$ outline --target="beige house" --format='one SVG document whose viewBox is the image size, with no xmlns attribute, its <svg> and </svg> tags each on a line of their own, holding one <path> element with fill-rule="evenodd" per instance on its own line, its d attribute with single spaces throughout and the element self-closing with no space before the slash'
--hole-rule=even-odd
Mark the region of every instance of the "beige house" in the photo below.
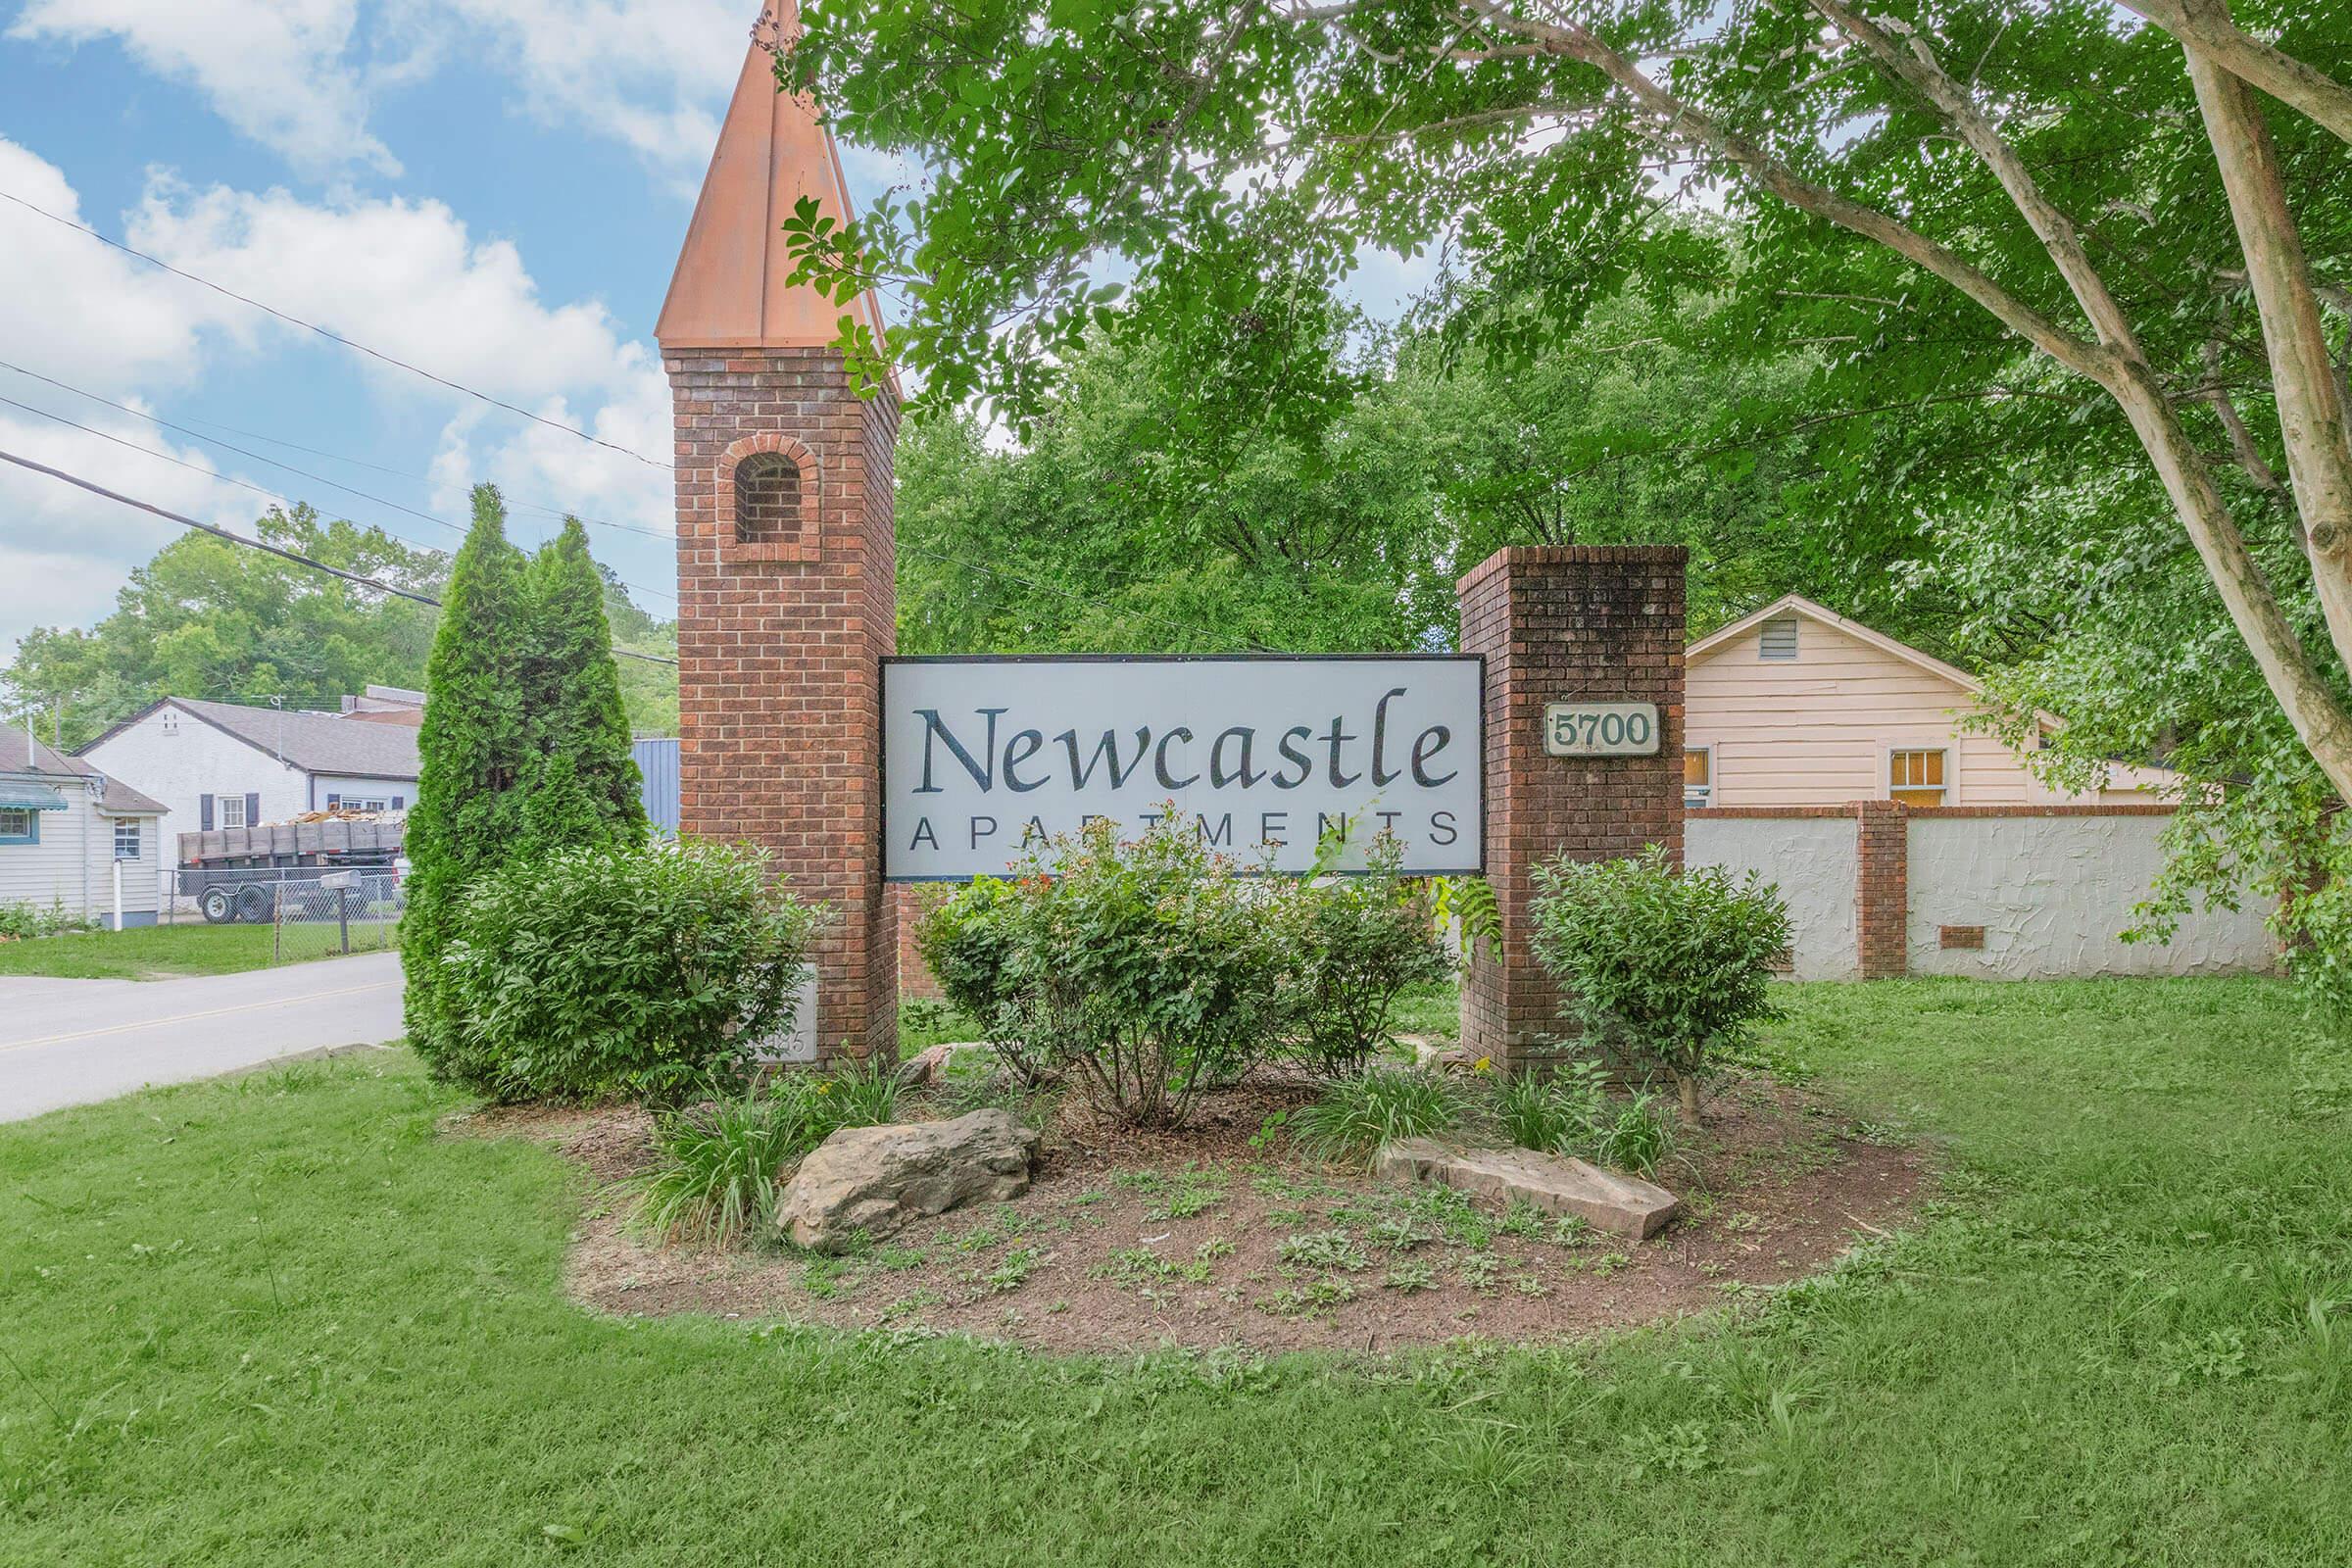
<svg viewBox="0 0 2352 1568">
<path fill-rule="evenodd" d="M 1865 799 L 1895 799 L 1914 806 L 1995 806 L 2158 802 L 2175 775 L 2164 769 L 2115 764 L 2103 788 L 2079 796 L 2054 791 L 2036 780 L 2005 746 L 1989 736 L 1963 732 L 1960 720 L 1982 703 L 1982 683 L 1957 668 L 1793 593 L 1697 641 L 1687 653 L 1686 801 L 1691 808 L 1828 806 Z"/>
</svg>

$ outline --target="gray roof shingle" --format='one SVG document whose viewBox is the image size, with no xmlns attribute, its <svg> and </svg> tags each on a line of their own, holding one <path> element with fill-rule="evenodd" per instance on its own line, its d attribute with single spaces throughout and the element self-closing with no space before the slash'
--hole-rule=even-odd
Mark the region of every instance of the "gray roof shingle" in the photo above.
<svg viewBox="0 0 2352 1568">
<path fill-rule="evenodd" d="M 308 772 L 414 780 L 419 776 L 417 729 L 406 725 L 355 722 L 338 714 L 263 708 L 172 697 L 169 701 L 184 710 Z"/>
</svg>

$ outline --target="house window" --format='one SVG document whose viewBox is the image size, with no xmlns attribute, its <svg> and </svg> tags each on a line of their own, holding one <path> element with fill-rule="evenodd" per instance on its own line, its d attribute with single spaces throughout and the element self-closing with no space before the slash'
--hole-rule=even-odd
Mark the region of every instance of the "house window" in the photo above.
<svg viewBox="0 0 2352 1568">
<path fill-rule="evenodd" d="M 160 728 L 162 733 L 168 736 L 177 734 L 179 727 L 178 713 L 174 710 L 167 709 L 160 716 Z"/>
<path fill-rule="evenodd" d="M 368 812 L 382 812 L 385 808 L 385 802 L 380 799 L 369 799 L 361 803 L 361 809 Z"/>
<path fill-rule="evenodd" d="M 1684 803 L 1687 809 L 1701 809 L 1711 805 L 1712 783 L 1712 759 L 1710 746 L 1686 749 L 1684 763 Z"/>
<path fill-rule="evenodd" d="M 142 856 L 142 824 L 134 819 L 118 819 L 114 828 L 114 859 L 119 860 L 138 860 Z"/>
<path fill-rule="evenodd" d="M 1761 627 L 1759 643 L 1759 658 L 1766 661 L 1794 661 L 1798 656 L 1798 621 L 1792 617 L 1766 621 Z"/>
<path fill-rule="evenodd" d="M 237 795 L 225 795 L 219 798 L 220 826 L 224 829 L 238 829 L 247 826 L 245 797 Z"/>
<path fill-rule="evenodd" d="M 1910 806 L 1934 807 L 1945 804 L 1947 794 L 1945 750 L 1894 750 L 1889 753 L 1889 798 Z"/>
<path fill-rule="evenodd" d="M 19 845 L 38 844 L 39 839 L 39 812 L 32 809 L 0 809 L 0 844 Z"/>
</svg>

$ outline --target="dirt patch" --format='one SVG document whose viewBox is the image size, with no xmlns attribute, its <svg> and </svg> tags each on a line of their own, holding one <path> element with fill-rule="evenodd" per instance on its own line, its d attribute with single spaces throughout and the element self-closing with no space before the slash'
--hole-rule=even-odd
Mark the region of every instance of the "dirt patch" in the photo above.
<svg viewBox="0 0 2352 1568">
<path fill-rule="evenodd" d="M 731 1252 L 648 1247 L 625 1229 L 619 1201 L 593 1201 L 576 1237 L 568 1287 L 584 1304 L 621 1314 L 699 1313 L 864 1327 L 922 1324 L 1060 1351 L 1129 1351 L 1165 1346 L 1379 1351 L 1474 1336 L 1501 1341 L 1544 1341 L 1687 1314 L 1822 1269 L 1860 1235 L 1894 1228 L 1908 1217 L 1925 1172 L 1924 1156 L 1801 1091 L 1751 1079 L 1729 1085 L 1658 1178 L 1686 1200 L 1690 1214 L 1643 1244 L 1430 1188 L 1384 1187 L 1364 1173 L 1306 1162 L 1262 1130 L 1268 1115 L 1302 1102 L 1298 1084 L 1256 1083 L 1214 1096 L 1183 1135 L 1125 1134 L 1069 1107 L 1052 1119 L 1035 1186 L 1019 1200 L 947 1214 L 846 1258 L 801 1255 L 764 1237 Z M 604 1185 L 645 1168 L 651 1128 L 641 1111 L 507 1108 L 466 1118 L 464 1131 L 547 1140 Z"/>
</svg>

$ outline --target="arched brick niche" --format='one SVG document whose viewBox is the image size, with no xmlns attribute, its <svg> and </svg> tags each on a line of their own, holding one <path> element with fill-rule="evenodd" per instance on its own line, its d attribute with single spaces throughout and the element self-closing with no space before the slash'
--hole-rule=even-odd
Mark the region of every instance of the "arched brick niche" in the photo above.
<svg viewBox="0 0 2352 1568">
<path fill-rule="evenodd" d="M 814 455 L 797 441 L 782 435 L 764 432 L 735 441 L 721 454 L 715 475 L 714 510 L 721 560 L 733 563 L 813 563 L 819 559 L 820 469 Z"/>
</svg>

